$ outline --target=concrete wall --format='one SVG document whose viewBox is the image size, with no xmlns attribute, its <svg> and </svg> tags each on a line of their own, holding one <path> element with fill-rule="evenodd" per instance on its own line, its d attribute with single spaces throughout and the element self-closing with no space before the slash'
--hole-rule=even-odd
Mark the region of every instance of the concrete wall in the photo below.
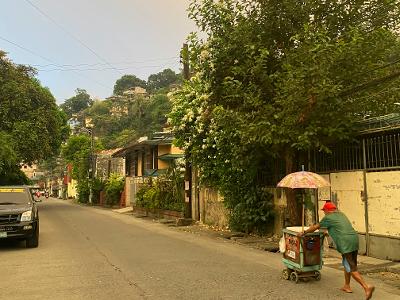
<svg viewBox="0 0 400 300">
<path fill-rule="evenodd" d="M 331 191 L 331 201 L 337 204 L 338 209 L 344 213 L 348 217 L 356 231 L 365 233 L 365 212 L 364 203 L 362 198 L 362 194 L 364 190 L 363 177 L 363 171 L 357 171 L 353 172 L 330 173 Z"/>
<path fill-rule="evenodd" d="M 128 206 L 132 205 L 135 199 L 135 195 L 136 193 L 135 188 L 134 181 L 133 177 L 126 177 L 125 180 L 125 200 L 126 206 Z"/>
<path fill-rule="evenodd" d="M 386 172 L 379 172 L 367 173 L 368 215 L 369 213 L 369 232 L 372 234 L 386 235 L 400 238 L 400 171 L 390 171 Z"/>
<path fill-rule="evenodd" d="M 125 188 L 126 202 L 126 206 L 134 206 L 136 202 L 136 194 L 139 189 L 140 189 L 142 185 L 147 184 L 149 180 L 149 178 L 139 177 L 126 177 L 125 180 Z"/>
<path fill-rule="evenodd" d="M 218 192 L 213 189 L 206 187 L 202 187 L 199 192 L 200 210 L 200 220 L 205 224 L 219 227 L 220 228 L 226 228 L 228 225 L 228 212 L 224 206 L 222 196 Z"/>
<path fill-rule="evenodd" d="M 400 260 L 400 184 L 399 180 L 400 176 L 400 171 L 385 171 L 381 172 L 366 172 L 366 186 L 368 202 L 368 228 L 370 236 L 369 251 L 369 256 L 385 259 L 396 260 Z M 346 214 L 355 229 L 359 234 L 360 247 L 359 254 L 365 254 L 367 250 L 366 238 L 365 234 L 366 230 L 365 223 L 365 203 L 363 200 L 364 186 L 363 171 L 355 171 L 351 172 L 345 172 L 333 173 L 323 176 L 331 181 L 331 201 L 335 202 L 340 210 Z M 319 198 L 327 198 L 327 190 L 319 192 Z M 321 208 L 325 201 L 319 201 L 319 208 Z"/>
<path fill-rule="evenodd" d="M 70 198 L 77 198 L 77 192 L 76 188 L 77 182 L 75 179 L 71 179 L 71 182 L 68 183 L 67 192 L 67 197 Z"/>
<path fill-rule="evenodd" d="M 370 243 L 369 256 L 384 259 L 396 261 L 400 261 L 400 239 L 383 236 L 373 235 L 373 233 L 370 237 Z"/>
</svg>

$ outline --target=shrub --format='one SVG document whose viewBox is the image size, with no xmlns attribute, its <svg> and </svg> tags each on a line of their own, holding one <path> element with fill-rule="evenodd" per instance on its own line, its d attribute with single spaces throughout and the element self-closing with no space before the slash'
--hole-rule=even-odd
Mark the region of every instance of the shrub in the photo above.
<svg viewBox="0 0 400 300">
<path fill-rule="evenodd" d="M 254 186 L 253 190 L 249 190 L 244 199 L 232 208 L 229 222 L 231 229 L 248 233 L 253 232 L 263 234 L 267 232 L 273 217 L 273 195 L 265 189 L 259 189 Z"/>
<path fill-rule="evenodd" d="M 112 173 L 109 178 L 107 182 L 105 184 L 105 199 L 107 204 L 112 205 L 118 204 L 120 200 L 121 194 L 124 189 L 124 177 L 121 176 L 115 173 Z"/>
<path fill-rule="evenodd" d="M 99 178 L 94 178 L 92 182 L 92 188 L 93 196 L 92 201 L 94 204 L 98 204 L 100 201 L 100 192 L 104 189 L 105 185 L 105 183 Z"/>
<path fill-rule="evenodd" d="M 78 202 L 83 203 L 88 203 L 89 199 L 90 192 L 89 181 L 88 179 L 82 179 L 78 181 L 77 186 L 78 198 Z"/>
<path fill-rule="evenodd" d="M 156 181 L 152 181 L 148 184 L 142 186 L 136 194 L 136 206 L 152 209 L 157 209 L 178 211 L 182 212 L 184 210 L 183 191 L 183 177 L 178 170 L 178 168 L 173 165 L 165 174 L 158 177 Z"/>
</svg>

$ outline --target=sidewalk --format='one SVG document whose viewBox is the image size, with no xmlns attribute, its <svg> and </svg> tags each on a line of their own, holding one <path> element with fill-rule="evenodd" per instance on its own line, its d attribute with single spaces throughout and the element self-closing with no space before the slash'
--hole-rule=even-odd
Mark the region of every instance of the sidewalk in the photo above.
<svg viewBox="0 0 400 300">
<path fill-rule="evenodd" d="M 176 221 L 165 219 L 154 219 L 138 214 L 132 213 L 131 210 L 114 210 L 115 212 L 133 215 L 135 217 L 148 219 L 182 231 L 189 233 L 216 239 L 224 239 L 244 246 L 263 251 L 279 253 L 279 238 L 275 237 L 262 237 L 254 235 L 249 235 L 238 232 L 232 232 L 228 230 L 223 230 L 202 224 L 197 222 L 191 225 L 185 226 L 178 226 Z M 381 280 L 397 289 L 400 289 L 400 262 L 396 262 L 374 258 L 362 255 L 358 255 L 358 269 L 362 275 Z M 324 245 L 324 250 L 323 261 L 324 267 L 327 267 L 339 270 L 343 270 L 341 255 L 334 249 Z"/>
</svg>

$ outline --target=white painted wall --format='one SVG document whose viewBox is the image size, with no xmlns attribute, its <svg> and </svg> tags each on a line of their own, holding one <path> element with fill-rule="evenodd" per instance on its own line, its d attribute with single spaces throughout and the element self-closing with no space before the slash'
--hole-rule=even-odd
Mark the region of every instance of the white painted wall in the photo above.
<svg viewBox="0 0 400 300">
<path fill-rule="evenodd" d="M 364 203 L 362 200 L 362 193 L 364 189 L 363 178 L 363 171 L 355 171 L 353 172 L 349 172 L 331 173 L 330 176 L 332 199 L 332 201 L 337 200 L 338 209 L 344 213 L 349 219 L 356 231 L 361 232 L 365 232 L 365 214 Z"/>
<path fill-rule="evenodd" d="M 370 233 L 400 237 L 400 171 L 387 171 L 385 172 L 377 172 L 367 173 L 368 210 L 369 214 L 369 229 Z"/>
</svg>

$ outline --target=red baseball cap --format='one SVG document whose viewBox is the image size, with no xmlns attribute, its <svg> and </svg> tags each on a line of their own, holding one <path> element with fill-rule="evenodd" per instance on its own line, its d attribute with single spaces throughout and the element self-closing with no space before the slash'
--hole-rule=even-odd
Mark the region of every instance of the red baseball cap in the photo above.
<svg viewBox="0 0 400 300">
<path fill-rule="evenodd" d="M 337 209 L 337 208 L 334 203 L 330 202 L 326 202 L 321 210 L 326 211 L 333 211 Z"/>
</svg>

